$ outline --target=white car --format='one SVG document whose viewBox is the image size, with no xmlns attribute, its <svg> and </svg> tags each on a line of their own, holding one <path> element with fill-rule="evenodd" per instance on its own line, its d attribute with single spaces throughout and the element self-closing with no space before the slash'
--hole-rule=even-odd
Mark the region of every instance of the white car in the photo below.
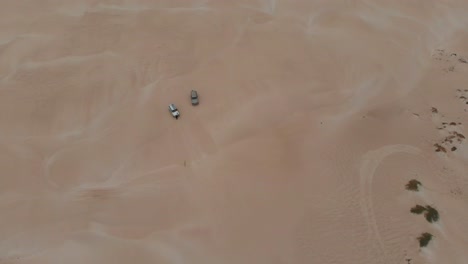
<svg viewBox="0 0 468 264">
<path fill-rule="evenodd" d="M 169 110 L 173 117 L 177 119 L 179 118 L 180 114 L 177 108 L 174 104 L 170 104 L 169 106 Z"/>
</svg>

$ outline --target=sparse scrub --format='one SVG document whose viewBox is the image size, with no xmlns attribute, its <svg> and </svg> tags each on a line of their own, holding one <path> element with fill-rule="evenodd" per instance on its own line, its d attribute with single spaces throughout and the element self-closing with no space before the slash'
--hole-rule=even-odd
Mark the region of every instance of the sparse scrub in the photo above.
<svg viewBox="0 0 468 264">
<path fill-rule="evenodd" d="M 413 179 L 409 181 L 406 185 L 406 189 L 408 190 L 415 191 L 419 191 L 419 187 L 421 184 L 422 183 L 417 180 Z"/>
<path fill-rule="evenodd" d="M 410 211 L 412 212 L 410 213 L 419 214 L 417 215 L 421 214 L 426 211 L 426 208 L 425 207 L 420 205 L 415 205 L 417 206 L 412 207 Z"/>
<path fill-rule="evenodd" d="M 438 211 L 434 208 L 430 206 L 426 206 L 426 211 L 424 215 L 427 221 L 431 223 L 438 221 L 439 217 L 439 215 Z"/>
<path fill-rule="evenodd" d="M 425 232 L 426 233 L 423 233 L 417 238 L 419 242 L 421 248 L 422 247 L 426 247 L 431 239 L 432 239 L 433 235 L 429 233 Z"/>
<path fill-rule="evenodd" d="M 447 152 L 446 148 L 437 143 L 435 144 L 434 145 L 435 149 L 436 147 L 435 151 L 438 152 L 442 152 L 446 153 Z"/>
<path fill-rule="evenodd" d="M 455 131 L 452 133 L 461 140 L 465 139 L 465 136 L 462 134 Z"/>
</svg>

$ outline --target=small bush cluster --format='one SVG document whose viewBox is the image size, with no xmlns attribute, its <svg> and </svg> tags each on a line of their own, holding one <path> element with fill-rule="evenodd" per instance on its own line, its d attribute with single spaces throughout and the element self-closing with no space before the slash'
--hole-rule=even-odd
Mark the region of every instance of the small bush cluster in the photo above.
<svg viewBox="0 0 468 264">
<path fill-rule="evenodd" d="M 420 205 L 417 205 L 413 207 L 413 209 L 412 207 L 410 211 L 415 214 L 421 214 L 426 211 L 426 208 L 425 207 Z"/>
<path fill-rule="evenodd" d="M 426 247 L 431 240 L 433 236 L 432 234 L 425 232 L 426 233 L 422 233 L 417 239 L 419 241 L 420 247 Z"/>
<path fill-rule="evenodd" d="M 432 206 L 428 205 L 424 206 L 418 204 L 413 207 L 410 210 L 411 213 L 419 215 L 424 214 L 425 219 L 430 223 L 433 223 L 439 220 L 439 214 L 437 210 Z M 417 239 L 419 242 L 420 247 L 426 247 L 432 239 L 433 235 L 429 233 L 425 232 L 420 235 Z M 414 191 L 419 191 L 419 186 L 423 185 L 418 180 L 412 179 L 407 183 L 405 187 L 407 190 Z"/>
<path fill-rule="evenodd" d="M 407 190 L 415 191 L 419 191 L 419 186 L 421 186 L 422 185 L 420 181 L 413 179 L 411 180 L 407 183 L 405 187 L 406 187 Z"/>
<path fill-rule="evenodd" d="M 439 217 L 439 215 L 438 211 L 434 208 L 430 206 L 426 206 L 426 211 L 424 215 L 427 221 L 431 223 L 438 221 Z"/>
<path fill-rule="evenodd" d="M 428 205 L 429 206 L 416 205 L 410 209 L 410 212 L 418 215 L 424 213 L 424 216 L 427 221 L 431 223 L 438 221 L 439 217 L 439 214 L 437 210 L 433 207 Z"/>
</svg>

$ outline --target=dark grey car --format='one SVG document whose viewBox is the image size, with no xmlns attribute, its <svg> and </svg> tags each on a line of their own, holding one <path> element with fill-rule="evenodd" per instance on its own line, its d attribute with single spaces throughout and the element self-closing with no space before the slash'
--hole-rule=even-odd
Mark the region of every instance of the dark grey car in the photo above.
<svg viewBox="0 0 468 264">
<path fill-rule="evenodd" d="M 193 90 L 191 92 L 191 101 L 192 105 L 197 105 L 199 104 L 199 100 L 197 91 Z"/>
</svg>

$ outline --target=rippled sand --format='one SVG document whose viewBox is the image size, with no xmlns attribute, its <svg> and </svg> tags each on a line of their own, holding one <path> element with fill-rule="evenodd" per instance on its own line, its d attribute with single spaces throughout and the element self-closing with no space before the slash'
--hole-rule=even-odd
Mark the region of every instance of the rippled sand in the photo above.
<svg viewBox="0 0 468 264">
<path fill-rule="evenodd" d="M 414 1 L 204 0 L 108 0 L 44 1 L 20 0 L 0 2 L 0 263 L 49 264 L 118 263 L 281 264 L 291 263 L 368 264 L 468 263 L 468 162 L 467 139 L 449 137 L 456 132 L 467 136 L 468 85 L 468 5 L 466 1 Z M 431 204 L 439 210 L 441 220 L 432 224 L 408 211 L 416 204 Z M 421 251 L 416 238 L 423 232 L 431 232 L 435 238 Z M 420 192 L 408 192 L 404 186 L 411 179 L 419 179 L 423 186 Z M 182 114 L 178 121 L 170 116 L 167 104 L 175 102 Z M 191 107 L 189 95 L 192 88 L 199 91 L 200 105 Z M 447 151 L 435 152 L 437 143 Z"/>
</svg>

